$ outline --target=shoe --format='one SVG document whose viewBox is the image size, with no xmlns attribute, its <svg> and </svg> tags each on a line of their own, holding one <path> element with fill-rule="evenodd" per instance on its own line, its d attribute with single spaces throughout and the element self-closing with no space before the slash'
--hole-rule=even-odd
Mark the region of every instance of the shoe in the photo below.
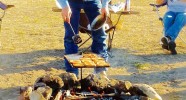
<svg viewBox="0 0 186 100">
<path fill-rule="evenodd" d="M 176 55 L 177 53 L 176 48 L 175 50 L 176 46 L 176 43 L 172 41 L 170 42 L 169 42 L 168 46 L 170 51 L 172 55 Z"/>
<path fill-rule="evenodd" d="M 161 40 L 161 41 L 163 44 L 162 43 L 162 48 L 170 51 L 172 55 L 178 54 L 177 53 L 177 52 L 175 48 L 176 48 L 176 44 L 173 40 L 172 42 L 171 39 L 168 35 L 167 37 L 163 37 Z"/>
<path fill-rule="evenodd" d="M 168 44 L 170 40 L 170 38 L 166 37 L 162 37 L 161 42 L 163 43 L 162 46 L 163 49 L 169 50 L 168 45 Z"/>
<path fill-rule="evenodd" d="M 168 46 L 164 45 L 162 45 L 162 48 L 168 50 Z"/>
</svg>

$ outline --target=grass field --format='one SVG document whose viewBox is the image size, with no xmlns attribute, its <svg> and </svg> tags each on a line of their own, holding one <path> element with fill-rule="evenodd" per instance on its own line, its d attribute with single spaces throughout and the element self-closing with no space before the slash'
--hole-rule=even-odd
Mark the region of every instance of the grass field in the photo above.
<svg viewBox="0 0 186 100">
<path fill-rule="evenodd" d="M 58 75 L 64 71 L 63 57 L 64 51 L 63 40 L 64 32 L 63 21 L 59 12 L 52 12 L 52 7 L 55 7 L 55 0 L 3 0 L 2 2 L 15 5 L 15 7 L 7 10 L 1 26 L 0 41 L 1 45 L 0 50 L 0 100 L 14 100 L 18 94 L 18 88 L 21 86 L 25 86 L 32 85 L 37 77 L 50 73 Z M 145 83 L 151 85 L 162 96 L 163 100 L 186 100 L 186 60 L 186 45 L 179 37 L 176 41 L 178 55 L 173 56 L 168 54 L 170 53 L 162 49 L 160 43 L 160 39 L 162 36 L 162 27 L 161 23 L 158 19 L 156 12 L 152 11 L 154 9 L 149 4 L 154 2 L 154 0 L 131 0 L 131 10 L 134 11 L 139 12 L 139 14 L 131 14 L 122 16 L 119 23 L 114 37 L 113 44 L 112 53 L 114 57 L 109 59 L 112 67 L 108 69 L 108 77 L 113 78 L 130 81 L 133 83 Z M 184 27 L 179 36 L 186 40 L 186 30 Z M 162 17 L 167 7 L 162 7 L 159 11 Z M 113 13 L 112 18 L 113 23 L 115 23 L 118 15 Z M 90 73 L 91 69 L 85 70 L 84 76 Z M 85 34 L 80 34 L 83 39 L 87 37 Z M 145 69 L 140 69 L 139 66 L 145 66 Z M 113 0 L 114 3 L 118 1 Z M 87 47 L 89 43 L 84 46 Z M 56 70 L 60 68 L 63 70 Z"/>
</svg>

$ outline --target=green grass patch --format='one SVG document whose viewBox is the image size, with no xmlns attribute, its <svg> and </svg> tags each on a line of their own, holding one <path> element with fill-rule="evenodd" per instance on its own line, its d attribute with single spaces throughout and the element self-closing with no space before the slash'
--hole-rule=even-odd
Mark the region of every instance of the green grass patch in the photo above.
<svg viewBox="0 0 186 100">
<path fill-rule="evenodd" d="M 151 65 L 150 63 L 143 63 L 137 62 L 133 65 L 138 69 L 145 69 L 143 70 L 148 69 L 152 66 Z"/>
</svg>

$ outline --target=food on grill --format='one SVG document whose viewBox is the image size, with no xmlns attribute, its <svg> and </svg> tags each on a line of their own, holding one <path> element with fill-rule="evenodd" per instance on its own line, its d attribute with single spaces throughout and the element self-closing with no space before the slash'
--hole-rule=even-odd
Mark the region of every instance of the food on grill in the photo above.
<svg viewBox="0 0 186 100">
<path fill-rule="evenodd" d="M 90 67 L 88 68 L 97 67 L 108 67 L 111 65 L 105 61 L 105 59 L 96 54 L 90 53 L 89 54 L 75 55 L 68 55 L 70 56 L 66 55 L 65 57 L 73 67 L 77 68 Z"/>
<path fill-rule="evenodd" d="M 90 54 L 83 54 L 82 57 L 84 58 L 88 58 L 92 55 Z"/>
<path fill-rule="evenodd" d="M 99 57 L 95 54 L 91 54 L 90 58 L 96 58 Z"/>
<path fill-rule="evenodd" d="M 98 60 L 100 61 L 95 62 L 98 67 L 110 66 L 108 63 L 103 60 Z"/>
<path fill-rule="evenodd" d="M 80 58 L 81 62 L 85 65 L 83 66 L 90 67 L 96 67 L 96 65 L 92 60 L 91 58 Z M 85 55 L 88 56 L 90 57 L 92 55 L 88 54 L 90 55 Z"/>
<path fill-rule="evenodd" d="M 92 58 L 91 57 L 92 61 L 96 62 L 102 60 L 104 61 L 104 58 L 98 57 L 96 58 Z"/>
<path fill-rule="evenodd" d="M 75 63 L 71 65 L 74 65 L 72 66 L 78 67 L 82 67 L 86 66 L 82 63 Z"/>
<path fill-rule="evenodd" d="M 80 59 L 86 67 L 106 67 L 111 66 L 103 59 L 105 58 L 100 57 L 95 54 L 83 54 L 83 57 L 81 58 Z"/>
<path fill-rule="evenodd" d="M 105 61 L 104 58 L 98 57 L 96 58 L 91 58 L 94 63 L 95 63 L 97 67 L 106 67 L 111 65 Z"/>
<path fill-rule="evenodd" d="M 90 59 L 88 60 L 81 60 L 86 67 L 95 67 L 97 65 Z"/>
<path fill-rule="evenodd" d="M 84 62 L 85 61 L 91 61 L 91 58 L 86 58 L 82 57 L 84 58 L 80 58 L 80 61 Z"/>
<path fill-rule="evenodd" d="M 82 60 L 71 60 L 68 62 L 74 66 L 79 67 L 84 67 L 84 64 L 80 61 Z"/>
<path fill-rule="evenodd" d="M 95 54 L 83 54 L 83 58 L 96 58 L 98 56 Z"/>
<path fill-rule="evenodd" d="M 69 63 L 73 64 L 80 63 L 81 63 L 81 60 L 70 60 Z"/>
<path fill-rule="evenodd" d="M 80 58 L 81 61 L 85 67 L 92 67 L 96 66 L 93 61 L 89 58 Z"/>
</svg>

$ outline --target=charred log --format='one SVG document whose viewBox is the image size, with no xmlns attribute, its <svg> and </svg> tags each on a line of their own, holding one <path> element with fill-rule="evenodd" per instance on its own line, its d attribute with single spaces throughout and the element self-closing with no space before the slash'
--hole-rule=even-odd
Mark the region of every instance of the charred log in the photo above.
<svg viewBox="0 0 186 100">
<path fill-rule="evenodd" d="M 159 95 L 158 93 L 157 95 L 157 93 L 153 88 L 146 84 L 134 84 L 130 89 L 130 91 L 131 95 L 135 95 L 148 97 L 153 99 L 156 100 L 162 100 L 162 99 Z"/>
<path fill-rule="evenodd" d="M 80 85 L 79 81 L 76 76 L 75 74 L 71 73 L 63 73 L 60 75 L 59 76 L 62 80 L 64 82 L 64 86 L 62 88 L 66 90 L 72 89 L 78 87 Z"/>
<path fill-rule="evenodd" d="M 28 86 L 29 87 L 20 87 L 20 93 L 19 100 L 29 100 L 29 96 L 32 92 L 32 87 Z"/>
<path fill-rule="evenodd" d="M 35 84 L 41 83 L 39 84 L 45 83 L 42 85 L 46 84 L 46 86 L 50 86 L 48 87 L 52 88 L 52 97 L 54 97 L 55 98 L 57 94 L 63 86 L 64 84 L 62 80 L 59 76 L 46 75 L 46 76 L 41 77 L 37 79 Z M 37 85 L 35 86 L 34 84 L 34 89 L 37 89 Z"/>
</svg>

